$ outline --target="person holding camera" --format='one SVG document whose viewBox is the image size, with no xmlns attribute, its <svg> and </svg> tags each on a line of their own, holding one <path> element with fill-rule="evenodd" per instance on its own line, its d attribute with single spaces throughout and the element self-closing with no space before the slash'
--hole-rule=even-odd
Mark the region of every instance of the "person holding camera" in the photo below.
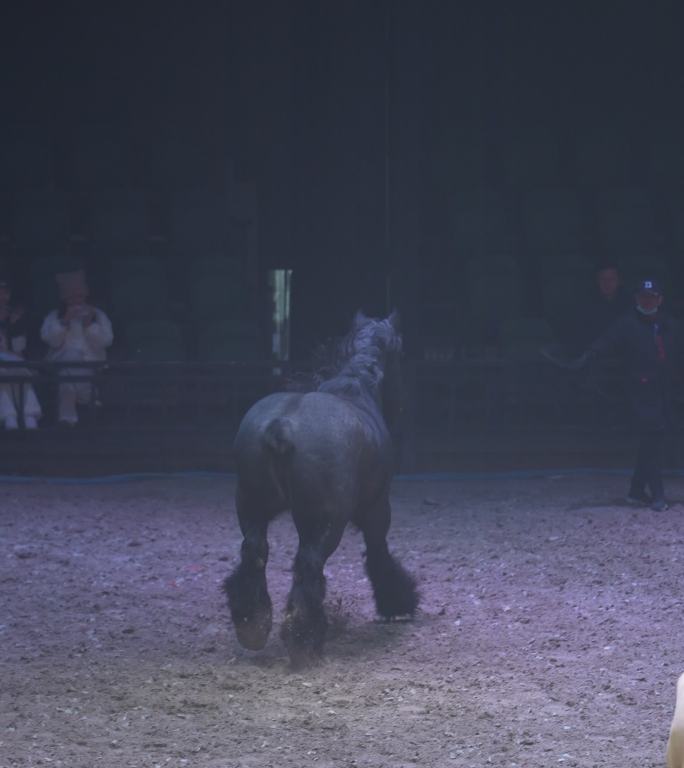
<svg viewBox="0 0 684 768">
<path fill-rule="evenodd" d="M 73 272 L 61 273 L 56 276 L 61 302 L 59 308 L 49 313 L 42 324 L 41 338 L 49 347 L 46 359 L 61 362 L 105 361 L 106 351 L 113 341 L 112 323 L 104 312 L 88 303 L 89 291 L 84 271 L 78 270 Z M 92 383 L 86 380 L 60 383 L 58 393 L 58 420 L 60 424 L 72 426 L 78 422 L 77 404 L 91 404 L 94 399 L 94 389 Z M 66 368 L 61 371 L 63 375 L 88 377 L 94 374 L 93 368 Z"/>
<path fill-rule="evenodd" d="M 22 420 L 24 428 L 32 430 L 36 429 L 42 414 L 40 405 L 32 385 L 26 379 L 32 376 L 30 369 L 13 365 L 0 368 L 0 374 L 5 380 L 0 383 L 0 421 L 7 430 L 17 430 Z M 0 275 L 0 362 L 17 363 L 23 361 L 27 343 L 26 317 L 22 307 L 12 302 L 12 285 L 8 278 Z M 24 379 L 24 384 L 7 380 L 15 377 Z M 22 419 L 18 418 L 21 412 Z"/>
</svg>

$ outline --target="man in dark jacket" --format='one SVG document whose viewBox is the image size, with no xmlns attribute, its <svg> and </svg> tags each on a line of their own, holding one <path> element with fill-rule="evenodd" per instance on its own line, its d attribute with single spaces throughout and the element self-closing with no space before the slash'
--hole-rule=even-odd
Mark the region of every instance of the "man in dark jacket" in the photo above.
<svg viewBox="0 0 684 768">
<path fill-rule="evenodd" d="M 597 355 L 612 354 L 624 363 L 627 382 L 627 394 L 638 432 L 638 450 L 627 501 L 636 504 L 650 504 L 655 511 L 667 510 L 662 479 L 662 467 L 666 433 L 671 423 L 671 408 L 675 360 L 675 330 L 673 321 L 661 311 L 663 297 L 661 288 L 657 281 L 649 279 L 641 281 L 635 295 L 635 308 L 621 317 L 589 347 L 584 360 Z"/>
<path fill-rule="evenodd" d="M 598 267 L 595 274 L 596 290 L 586 307 L 585 317 L 589 324 L 585 327 L 589 335 L 585 343 L 589 343 L 606 330 L 620 317 L 632 309 L 633 305 L 629 292 L 624 290 L 618 267 L 611 263 L 605 263 Z"/>
</svg>

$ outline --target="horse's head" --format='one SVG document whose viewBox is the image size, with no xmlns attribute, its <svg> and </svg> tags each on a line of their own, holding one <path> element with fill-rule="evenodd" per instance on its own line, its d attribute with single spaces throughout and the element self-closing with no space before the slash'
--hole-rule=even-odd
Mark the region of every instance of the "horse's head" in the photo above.
<svg viewBox="0 0 684 768">
<path fill-rule="evenodd" d="M 355 315 L 351 332 L 348 337 L 351 354 L 375 349 L 382 355 L 388 355 L 394 353 L 401 352 L 402 342 L 400 327 L 399 313 L 395 310 L 386 318 L 381 319 L 368 317 L 360 309 Z"/>
</svg>

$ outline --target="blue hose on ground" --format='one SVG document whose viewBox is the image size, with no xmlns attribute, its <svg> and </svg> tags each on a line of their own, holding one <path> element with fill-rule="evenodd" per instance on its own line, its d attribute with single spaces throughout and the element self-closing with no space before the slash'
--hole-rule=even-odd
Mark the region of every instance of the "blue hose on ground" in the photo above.
<svg viewBox="0 0 684 768">
<path fill-rule="evenodd" d="M 395 479 L 400 481 L 419 482 L 449 481 L 450 482 L 556 478 L 598 475 L 614 475 L 623 476 L 632 474 L 630 469 L 580 468 L 557 469 L 463 472 L 445 472 L 404 474 L 396 475 Z M 236 478 L 234 473 L 198 470 L 182 472 L 147 472 L 109 475 L 89 477 L 65 477 L 0 475 L 0 484 L 30 484 L 34 483 L 64 485 L 85 485 L 118 484 L 150 480 L 196 479 L 204 478 L 230 480 Z M 684 477 L 684 470 L 666 470 L 664 474 L 671 477 Z"/>
</svg>

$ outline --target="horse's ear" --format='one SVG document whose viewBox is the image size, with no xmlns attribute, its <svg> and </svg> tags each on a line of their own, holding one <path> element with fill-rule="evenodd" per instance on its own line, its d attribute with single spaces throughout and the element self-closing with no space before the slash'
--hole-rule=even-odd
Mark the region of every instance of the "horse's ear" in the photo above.
<svg viewBox="0 0 684 768">
<path fill-rule="evenodd" d="M 388 319 L 390 323 L 396 332 L 400 332 L 400 315 L 397 309 L 394 309 L 389 315 Z"/>
</svg>

